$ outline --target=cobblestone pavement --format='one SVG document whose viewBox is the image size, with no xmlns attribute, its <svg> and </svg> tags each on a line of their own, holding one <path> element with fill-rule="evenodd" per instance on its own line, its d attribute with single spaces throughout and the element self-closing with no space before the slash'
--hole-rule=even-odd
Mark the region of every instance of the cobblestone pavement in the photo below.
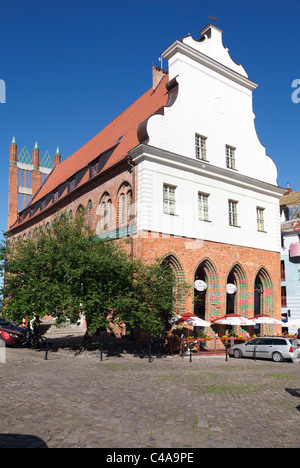
<svg viewBox="0 0 300 468">
<path fill-rule="evenodd" d="M 51 353 L 45 362 L 44 354 L 28 349 L 6 349 L 6 363 L 0 364 L 1 385 L 0 390 L 0 447 L 36 447 L 91 448 L 95 447 L 116 448 L 149 448 L 257 447 L 300 447 L 300 363 L 274 363 L 270 361 L 237 360 L 231 359 L 226 362 L 224 357 L 194 357 L 191 363 L 188 358 L 171 357 L 156 359 L 152 362 L 125 354 L 120 357 L 104 357 L 102 363 L 96 354 L 73 357 L 75 354 Z"/>
</svg>

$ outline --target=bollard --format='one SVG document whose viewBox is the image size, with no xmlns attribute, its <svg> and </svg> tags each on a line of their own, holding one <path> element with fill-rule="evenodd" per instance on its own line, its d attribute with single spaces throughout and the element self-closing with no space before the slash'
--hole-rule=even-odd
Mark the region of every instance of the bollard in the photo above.
<svg viewBox="0 0 300 468">
<path fill-rule="evenodd" d="M 192 349 L 190 345 L 189 349 L 190 353 L 190 357 L 189 362 L 192 362 Z"/>
<path fill-rule="evenodd" d="M 48 355 L 49 345 L 47 341 L 46 346 L 45 355 L 44 360 L 48 360 Z"/>
<path fill-rule="evenodd" d="M 151 349 L 151 341 L 149 341 L 148 356 L 148 362 L 152 362 Z"/>
<path fill-rule="evenodd" d="M 254 346 L 253 359 L 255 362 L 256 360 L 256 350 L 257 346 Z"/>
<path fill-rule="evenodd" d="M 103 345 L 101 341 L 100 344 L 100 361 L 103 361 Z"/>
</svg>

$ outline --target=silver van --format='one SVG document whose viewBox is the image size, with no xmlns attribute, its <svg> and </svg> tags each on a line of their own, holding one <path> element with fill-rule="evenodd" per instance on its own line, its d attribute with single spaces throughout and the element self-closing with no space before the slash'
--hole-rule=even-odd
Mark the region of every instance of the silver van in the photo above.
<svg viewBox="0 0 300 468">
<path fill-rule="evenodd" d="M 295 349 L 292 344 L 294 340 L 293 338 L 277 337 L 258 337 L 250 340 L 242 344 L 238 344 L 234 345 L 230 348 L 228 352 L 230 357 L 240 358 L 245 357 L 255 358 L 272 359 L 276 362 L 281 362 L 286 359 L 294 361 L 295 354 L 294 353 Z"/>
</svg>

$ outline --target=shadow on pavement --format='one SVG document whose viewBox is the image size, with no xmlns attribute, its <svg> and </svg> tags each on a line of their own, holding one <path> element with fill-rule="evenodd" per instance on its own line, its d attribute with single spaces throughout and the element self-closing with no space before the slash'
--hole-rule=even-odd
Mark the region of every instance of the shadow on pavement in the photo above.
<svg viewBox="0 0 300 468">
<path fill-rule="evenodd" d="M 48 448 L 47 444 L 40 438 L 35 436 L 25 434 L 0 434 L 0 448 Z"/>
<path fill-rule="evenodd" d="M 296 389 L 286 388 L 285 390 L 291 395 L 294 397 L 296 397 L 300 398 L 300 389 Z M 299 404 L 296 408 L 299 412 L 300 410 L 300 405 Z"/>
</svg>

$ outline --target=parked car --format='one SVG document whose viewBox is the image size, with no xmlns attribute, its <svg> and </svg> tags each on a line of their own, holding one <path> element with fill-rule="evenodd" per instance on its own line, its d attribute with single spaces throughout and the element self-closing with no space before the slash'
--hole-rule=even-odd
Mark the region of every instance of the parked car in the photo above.
<svg viewBox="0 0 300 468">
<path fill-rule="evenodd" d="M 242 344 L 237 344 L 230 347 L 229 352 L 229 356 L 236 358 L 249 357 L 253 358 L 255 355 L 257 358 L 268 359 L 272 359 L 276 362 L 281 362 L 286 359 L 289 360 L 294 360 L 293 348 L 292 343 L 294 340 L 293 338 L 277 337 L 257 337 L 259 338 L 254 338 Z"/>
<path fill-rule="evenodd" d="M 2 340 L 8 345 L 20 344 L 25 342 L 26 340 L 26 335 L 27 331 L 25 327 L 20 327 L 16 325 L 12 322 L 10 322 L 0 317 L 0 340 Z"/>
</svg>

